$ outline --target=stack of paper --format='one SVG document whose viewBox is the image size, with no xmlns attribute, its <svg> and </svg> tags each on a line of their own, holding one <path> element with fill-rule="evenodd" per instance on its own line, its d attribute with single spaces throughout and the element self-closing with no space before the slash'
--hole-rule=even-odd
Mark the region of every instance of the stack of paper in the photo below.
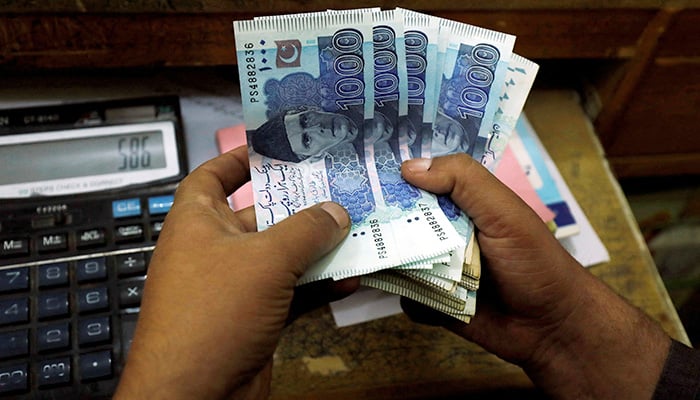
<svg viewBox="0 0 700 400">
<path fill-rule="evenodd" d="M 348 238 L 304 275 L 299 284 L 328 278 L 339 279 L 360 275 L 364 285 L 409 297 L 466 322 L 474 315 L 480 276 L 480 257 L 472 223 L 447 197 L 438 197 L 407 184 L 400 175 L 400 164 L 413 157 L 429 158 L 459 152 L 467 153 L 493 169 L 505 150 L 537 72 L 537 65 L 512 52 L 515 36 L 405 10 L 362 9 L 264 17 L 234 23 L 243 108 L 250 159 L 253 199 L 260 231 L 299 211 L 321 201 L 335 201 L 346 207 L 353 223 Z"/>
<path fill-rule="evenodd" d="M 506 151 L 495 172 L 498 177 L 524 198 L 531 199 L 531 195 L 525 193 L 531 190 L 536 194 L 539 204 L 535 205 L 536 201 L 526 201 L 550 227 L 558 239 L 567 237 L 580 233 L 580 228 L 567 203 L 563 198 L 552 175 L 546 165 L 541 146 L 534 131 L 525 117 L 519 120 L 508 143 Z M 527 179 L 512 186 L 510 180 L 514 174 L 519 174 Z M 546 208 L 542 211 L 541 204 Z"/>
</svg>

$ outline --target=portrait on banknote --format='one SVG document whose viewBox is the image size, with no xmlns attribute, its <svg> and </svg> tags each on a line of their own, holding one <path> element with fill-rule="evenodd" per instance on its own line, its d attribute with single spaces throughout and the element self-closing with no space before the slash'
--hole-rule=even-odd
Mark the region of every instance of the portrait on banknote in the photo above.
<svg viewBox="0 0 700 400">
<path fill-rule="evenodd" d="M 301 105 L 280 113 L 265 122 L 249 135 L 249 143 L 256 152 L 267 157 L 283 161 L 300 162 L 305 160 L 314 161 L 320 160 L 331 153 L 334 148 L 344 143 L 353 143 L 359 136 L 360 129 L 352 119 L 339 113 L 325 111 L 319 107 L 311 105 L 307 106 Z"/>
<path fill-rule="evenodd" d="M 470 154 L 470 147 L 473 143 L 478 133 L 479 127 L 479 121 L 467 117 L 461 123 L 443 112 L 442 110 L 438 109 L 432 129 L 431 156 L 436 157 L 458 153 L 465 153 Z"/>
<path fill-rule="evenodd" d="M 329 184 L 323 186 L 333 200 L 341 202 L 353 197 L 359 207 L 351 207 L 349 211 L 353 222 L 360 223 L 374 208 L 375 201 L 367 175 L 365 163 L 365 129 L 372 126 L 370 121 L 366 121 L 361 107 L 340 107 L 328 93 L 335 93 L 337 83 L 326 75 L 315 77 L 305 72 L 293 72 L 276 79 L 268 79 L 263 86 L 266 107 L 264 123 L 257 127 L 251 127 L 246 131 L 251 150 L 264 158 L 261 166 L 285 165 L 288 170 L 316 170 Z M 376 135 L 370 128 L 369 136 Z M 312 183 L 307 179 L 307 187 Z"/>
</svg>

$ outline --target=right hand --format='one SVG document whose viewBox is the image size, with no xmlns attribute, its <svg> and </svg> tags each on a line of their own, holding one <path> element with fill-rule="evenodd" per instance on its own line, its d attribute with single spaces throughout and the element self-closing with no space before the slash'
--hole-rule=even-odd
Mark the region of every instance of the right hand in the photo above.
<svg viewBox="0 0 700 400">
<path fill-rule="evenodd" d="M 566 398 L 606 398 L 618 396 L 625 398 L 650 398 L 660 375 L 670 344 L 670 338 L 642 312 L 628 303 L 585 269 L 566 252 L 535 213 L 511 191 L 477 162 L 463 153 L 434 159 L 412 159 L 402 165 L 402 176 L 411 184 L 436 194 L 448 194 L 456 205 L 471 217 L 477 229 L 484 271 L 484 276 L 477 301 L 477 312 L 468 325 L 407 299 L 402 299 L 402 305 L 409 316 L 419 322 L 442 325 L 459 335 L 476 343 L 500 357 L 523 367 L 534 383 L 551 396 Z"/>
</svg>

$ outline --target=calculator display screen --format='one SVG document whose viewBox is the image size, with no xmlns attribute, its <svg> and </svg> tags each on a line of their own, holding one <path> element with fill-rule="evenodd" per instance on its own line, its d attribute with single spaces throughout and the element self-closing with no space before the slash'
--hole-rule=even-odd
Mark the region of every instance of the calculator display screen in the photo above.
<svg viewBox="0 0 700 400">
<path fill-rule="evenodd" d="M 20 198 L 40 195 L 51 196 L 102 190 L 159 180 L 180 174 L 173 121 L 160 121 L 148 123 L 97 127 L 4 136 L 0 137 L 0 159 L 2 163 L 0 174 L 0 198 Z"/>
<path fill-rule="evenodd" d="M 102 136 L 9 145 L 0 147 L 0 159 L 6 160 L 0 179 L 1 185 L 25 182 L 33 182 L 84 176 L 163 168 L 165 163 L 162 134 L 159 130 L 148 132 L 135 132 L 130 134 Z"/>
</svg>

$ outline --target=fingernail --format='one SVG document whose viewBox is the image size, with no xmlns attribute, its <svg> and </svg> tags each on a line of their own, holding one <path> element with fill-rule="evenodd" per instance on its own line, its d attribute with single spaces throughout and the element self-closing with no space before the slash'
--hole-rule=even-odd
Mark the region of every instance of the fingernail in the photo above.
<svg viewBox="0 0 700 400">
<path fill-rule="evenodd" d="M 411 172 L 427 172 L 430 168 L 432 163 L 432 159 L 420 158 L 408 160 L 405 163 L 407 169 Z"/>
<path fill-rule="evenodd" d="M 344 208 L 336 203 L 332 202 L 325 202 L 321 204 L 321 208 L 333 217 L 339 227 L 344 229 L 348 226 L 350 222 L 348 213 Z"/>
</svg>

